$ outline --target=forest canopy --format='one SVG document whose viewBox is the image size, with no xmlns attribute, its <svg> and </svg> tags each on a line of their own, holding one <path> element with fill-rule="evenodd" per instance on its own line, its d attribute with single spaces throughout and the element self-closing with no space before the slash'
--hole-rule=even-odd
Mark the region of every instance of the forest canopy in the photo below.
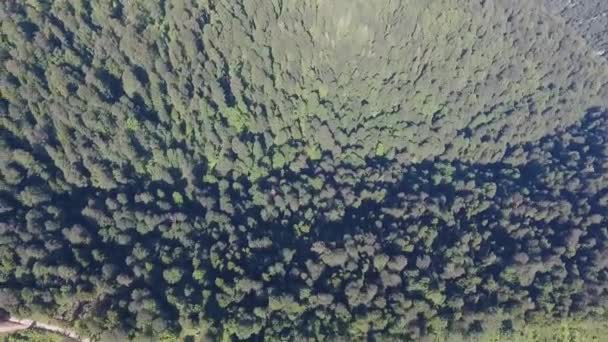
<svg viewBox="0 0 608 342">
<path fill-rule="evenodd" d="M 7 0 L 0 2 L 0 311 L 19 317 L 43 317 L 77 329 L 84 336 L 100 341 L 151 340 L 192 337 L 214 340 L 421 340 L 446 334 L 470 335 L 495 330 L 508 335 L 529 324 L 560 319 L 608 319 L 608 63 L 577 30 L 538 1 L 394 0 L 187 0 L 163 1 Z"/>
</svg>

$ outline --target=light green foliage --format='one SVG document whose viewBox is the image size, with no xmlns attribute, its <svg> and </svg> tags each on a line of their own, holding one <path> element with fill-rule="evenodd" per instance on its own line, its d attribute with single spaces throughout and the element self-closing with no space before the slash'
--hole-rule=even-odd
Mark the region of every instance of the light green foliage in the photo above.
<svg viewBox="0 0 608 342">
<path fill-rule="evenodd" d="M 131 96 L 135 93 L 139 91 L 140 91 L 141 85 L 136 77 L 131 70 L 127 69 L 125 69 L 122 74 L 122 81 L 124 90 L 127 95 Z"/>
<path fill-rule="evenodd" d="M 230 126 L 236 129 L 237 133 L 243 130 L 247 127 L 247 116 L 243 113 L 237 108 L 231 108 L 225 108 L 224 114 Z"/>
<path fill-rule="evenodd" d="M 184 199 L 181 193 L 179 192 L 173 192 L 172 196 L 173 200 L 176 205 L 180 205 L 184 203 Z"/>
<path fill-rule="evenodd" d="M 125 125 L 126 130 L 131 131 L 136 131 L 139 129 L 139 125 L 138 120 L 132 117 L 130 117 L 126 120 Z"/>
<path fill-rule="evenodd" d="M 286 313 L 290 315 L 294 315 L 303 312 L 304 308 L 299 304 L 290 296 L 283 296 L 279 297 L 270 297 L 268 304 L 268 310 L 272 312 L 275 311 L 281 311 Z"/>
<path fill-rule="evenodd" d="M 382 142 L 379 142 L 376 146 L 375 152 L 376 156 L 377 156 L 381 157 L 385 155 L 386 151 L 386 148 Z"/>
<path fill-rule="evenodd" d="M 321 152 L 318 147 L 314 146 L 313 147 L 309 147 L 306 151 L 306 155 L 312 160 L 317 160 L 321 158 Z"/>
<path fill-rule="evenodd" d="M 175 267 L 171 268 L 163 271 L 163 278 L 170 284 L 175 284 L 179 282 L 182 278 L 183 274 L 184 273 L 182 269 Z"/>
<path fill-rule="evenodd" d="M 608 333 L 608 327 L 605 322 L 594 320 L 578 320 L 564 319 L 562 320 L 542 321 L 524 324 L 513 331 L 509 331 L 491 330 L 481 333 L 465 336 L 457 334 L 451 334 L 445 331 L 434 335 L 431 341 L 440 342 L 463 342 L 467 341 L 478 342 L 544 342 L 548 341 L 561 342 L 599 342 L 603 341 Z"/>
<path fill-rule="evenodd" d="M 381 255 L 376 255 L 373 260 L 374 267 L 379 271 L 383 270 L 386 265 L 390 259 L 388 255 L 384 254 L 379 254 Z"/>
<path fill-rule="evenodd" d="M 286 162 L 285 158 L 282 153 L 277 151 L 273 156 L 272 159 L 272 167 L 276 169 L 280 169 L 284 166 Z"/>
</svg>

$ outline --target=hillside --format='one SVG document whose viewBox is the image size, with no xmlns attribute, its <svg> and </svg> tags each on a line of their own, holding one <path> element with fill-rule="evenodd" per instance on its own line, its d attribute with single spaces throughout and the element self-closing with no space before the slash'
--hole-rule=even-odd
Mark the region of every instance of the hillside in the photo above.
<svg viewBox="0 0 608 342">
<path fill-rule="evenodd" d="M 188 336 L 221 340 L 422 340 L 453 333 L 471 337 L 490 331 L 516 335 L 526 325 L 562 320 L 606 319 L 608 284 L 608 62 L 597 54 L 592 41 L 552 8 L 532 1 L 413 0 L 253 1 L 203 0 L 151 1 L 8 0 L 0 3 L 0 307 L 16 317 L 44 317 L 71 325 L 82 336 L 105 341 L 177 339 Z"/>
<path fill-rule="evenodd" d="M 608 58 L 608 3 L 601 0 L 544 0 L 546 6 L 553 14 L 561 16 L 567 21 L 567 25 L 573 28 L 583 37 L 587 40 L 597 55 Z"/>
</svg>

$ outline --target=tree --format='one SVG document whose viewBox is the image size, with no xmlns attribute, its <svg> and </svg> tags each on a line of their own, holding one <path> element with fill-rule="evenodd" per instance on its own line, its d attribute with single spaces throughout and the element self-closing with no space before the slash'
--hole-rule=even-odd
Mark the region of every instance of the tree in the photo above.
<svg viewBox="0 0 608 342">
<path fill-rule="evenodd" d="M 170 284 L 174 284 L 178 283 L 182 279 L 184 272 L 184 270 L 180 268 L 176 267 L 172 267 L 163 271 L 163 278 Z"/>
</svg>

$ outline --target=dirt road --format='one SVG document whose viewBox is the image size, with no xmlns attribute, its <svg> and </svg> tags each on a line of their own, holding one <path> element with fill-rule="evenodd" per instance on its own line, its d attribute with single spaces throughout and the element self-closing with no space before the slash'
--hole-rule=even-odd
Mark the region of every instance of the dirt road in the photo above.
<svg viewBox="0 0 608 342">
<path fill-rule="evenodd" d="M 60 334 L 80 342 L 90 342 L 90 339 L 85 337 L 80 336 L 77 332 L 67 328 L 27 319 L 20 319 L 15 317 L 11 317 L 6 321 L 0 323 L 0 333 L 9 333 L 31 328 L 34 328 L 56 333 Z"/>
</svg>

